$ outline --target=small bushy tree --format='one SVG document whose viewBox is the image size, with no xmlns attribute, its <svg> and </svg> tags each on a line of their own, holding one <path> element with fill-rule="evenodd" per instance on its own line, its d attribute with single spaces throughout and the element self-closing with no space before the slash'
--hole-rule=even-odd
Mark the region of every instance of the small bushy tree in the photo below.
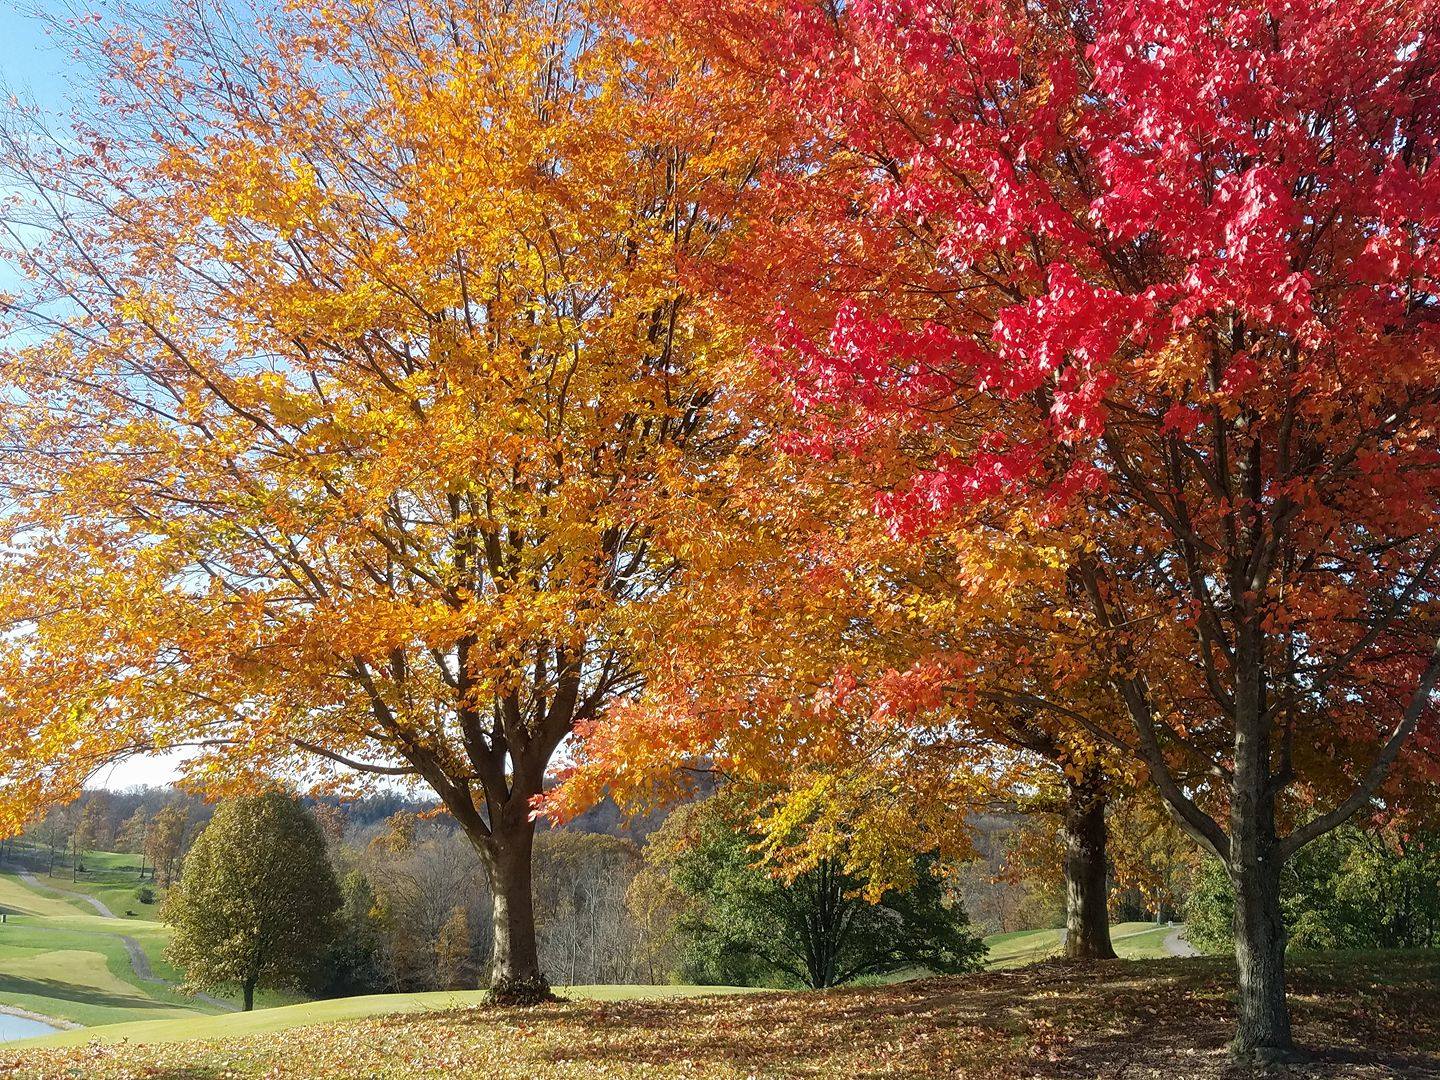
<svg viewBox="0 0 1440 1080">
<path fill-rule="evenodd" d="M 246 1011 L 252 1009 L 255 987 L 298 985 L 313 975 L 333 940 L 341 895 L 327 856 L 324 839 L 313 817 L 294 798 L 273 792 L 223 803 L 187 854 L 179 883 L 168 894 L 161 916 L 176 931 L 165 953 L 168 960 L 184 971 L 187 988 L 212 989 L 239 985 Z"/>
<path fill-rule="evenodd" d="M 679 809 L 651 841 L 650 856 L 669 868 L 672 883 L 690 903 L 677 924 L 684 943 L 679 971 L 687 981 L 737 985 L 802 985 L 819 989 L 866 977 L 915 967 L 938 973 L 956 973 L 980 968 L 986 951 L 960 904 L 951 897 L 931 857 L 919 857 L 910 887 L 889 890 L 874 904 L 863 896 L 865 882 L 848 873 L 838 859 L 828 858 L 787 880 L 756 864 L 757 837 L 746 827 L 743 814 L 723 797 Z"/>
</svg>

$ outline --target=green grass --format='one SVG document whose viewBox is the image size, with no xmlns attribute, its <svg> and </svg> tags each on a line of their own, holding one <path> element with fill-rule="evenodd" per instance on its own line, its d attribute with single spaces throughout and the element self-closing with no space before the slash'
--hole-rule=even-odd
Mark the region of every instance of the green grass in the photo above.
<svg viewBox="0 0 1440 1080">
<path fill-rule="evenodd" d="M 156 975 L 177 983 L 183 976 L 163 958 L 170 929 L 152 918 L 106 919 L 83 901 L 51 891 L 73 887 L 67 879 L 39 876 L 43 888 L 33 889 L 11 873 L 0 873 L 0 908 L 7 920 L 0 928 L 0 1003 L 86 1026 L 72 1035 L 83 1040 L 99 1025 L 105 1029 L 161 1026 L 156 1038 L 164 1038 L 167 1031 L 206 1031 L 207 1017 L 245 1024 L 277 1024 L 283 1027 L 322 1021 L 331 1016 L 366 1016 L 378 1012 L 452 1007 L 477 1001 L 482 991 L 449 993 L 430 995 L 390 995 L 341 1001 L 305 1002 L 292 992 L 258 990 L 256 1013 L 237 1018 L 168 986 L 138 980 L 120 934 L 134 938 L 146 954 Z M 619 986 L 579 988 L 574 994 L 594 1000 L 624 1000 L 711 991 L 684 988 Z M 91 852 L 86 861 L 101 875 L 134 857 Z M 106 886 L 91 879 L 82 891 L 104 897 Z M 216 995 L 238 1003 L 238 996 Z M 313 1010 L 315 1019 L 308 1019 L 305 1010 Z"/>
<path fill-rule="evenodd" d="M 23 950 L 34 959 L 22 974 L 32 974 L 45 964 L 50 953 L 78 953 L 98 957 L 109 977 L 90 984 L 105 995 L 113 996 L 113 981 L 118 981 L 153 1002 L 190 1010 L 201 1008 L 210 1011 L 212 1007 L 202 1006 L 193 999 L 169 987 L 137 980 L 127 951 L 117 936 L 106 931 L 72 928 L 42 920 L 18 918 L 8 921 L 0 930 L 0 958 L 15 950 Z M 101 1019 L 88 1018 L 79 1010 L 68 1008 L 69 994 L 55 994 L 61 1001 L 48 1014 L 82 1023 L 111 1023 L 135 1017 L 108 1015 Z M 150 943 L 133 934 L 148 954 L 163 948 L 163 943 L 152 934 Z M 174 972 L 162 963 L 155 972 L 163 977 L 173 978 Z M 0 996 L 6 992 L 5 981 L 0 978 Z M 149 1007 L 143 1002 L 125 1007 Z"/>
<path fill-rule="evenodd" d="M 1174 932 L 1174 928 L 1167 926 L 1154 927 L 1152 923 L 1148 931 L 1133 933 L 1121 940 L 1114 940 L 1113 945 L 1118 956 L 1125 959 L 1157 959 L 1168 956 L 1163 947 L 1164 940 Z"/>
<path fill-rule="evenodd" d="M 67 931 L 82 937 L 54 941 L 54 948 L 82 948 L 104 954 L 112 974 L 137 986 L 145 995 L 159 1001 L 207 1013 L 222 1011 L 214 1006 L 162 985 L 136 981 L 128 955 L 115 935 L 122 934 L 136 939 L 148 958 L 154 974 L 176 984 L 184 975 L 163 957 L 170 930 L 156 919 L 159 904 L 145 909 L 150 918 L 123 918 L 124 910 L 116 912 L 120 919 L 106 919 L 84 901 L 57 895 L 52 889 L 70 889 L 69 880 L 50 879 L 38 874 L 42 889 L 33 889 L 11 873 L 0 873 L 0 910 L 7 912 L 7 923 L 0 927 L 0 942 L 8 929 L 27 925 L 48 930 Z M 305 997 L 289 991 L 260 989 L 256 993 L 256 1006 L 262 1008 L 293 1004 Z M 239 1007 L 239 991 L 212 995 Z M 65 1011 L 63 1004 L 46 1015 L 85 1022 Z M 132 856 L 93 852 L 115 861 L 135 858 Z M 136 1017 L 112 1017 L 108 1022 Z M 0 1003 L 6 1002 L 1 992 Z"/>
<path fill-rule="evenodd" d="M 987 966 L 993 969 L 1001 969 L 1021 966 L 1039 961 L 1058 951 L 1061 932 L 1057 929 L 1035 930 L 1011 932 L 989 936 L 984 939 L 990 951 Z"/>
<path fill-rule="evenodd" d="M 0 874 L 0 912 L 4 912 L 8 918 L 18 915 L 63 918 L 78 915 L 78 909 L 62 898 L 53 894 L 34 890 L 26 886 L 14 874 Z M 93 909 L 87 909 L 94 916 Z"/>
<path fill-rule="evenodd" d="M 47 888 L 33 889 L 11 873 L 0 874 L 0 910 L 7 916 L 0 928 L 0 1004 L 22 1008 L 46 1016 L 86 1025 L 194 1017 L 220 1011 L 169 986 L 138 980 L 120 934 L 134 938 L 149 959 L 155 975 L 178 983 L 182 975 L 163 959 L 169 929 L 153 919 L 106 919 L 81 900 L 63 897 Z M 56 888 L 69 888 L 69 881 L 52 880 Z M 111 864 L 128 856 L 112 856 Z"/>
<path fill-rule="evenodd" d="M 984 939 L 991 952 L 986 966 L 992 969 L 1004 969 L 1018 967 L 1045 959 L 1059 952 L 1061 931 L 1057 929 L 1041 929 L 992 935 Z M 1167 926 L 1156 927 L 1153 922 L 1144 921 L 1111 924 L 1111 936 L 1117 955 L 1127 959 L 1150 959 L 1164 956 L 1163 941 L 1175 928 Z"/>
<path fill-rule="evenodd" d="M 156 975 L 177 983 L 183 976 L 163 958 L 169 929 L 154 919 L 155 908 L 134 903 L 138 863 L 135 856 L 91 851 L 85 858 L 86 872 L 79 883 L 60 873 L 49 879 L 40 874 L 41 889 L 30 888 L 12 874 L 0 874 L 0 910 L 8 915 L 0 930 L 0 1003 L 103 1030 L 103 1037 L 136 1038 L 131 1028 L 144 1027 L 146 1040 L 206 1036 L 206 1032 L 243 1034 L 387 1013 L 449 1008 L 474 1003 L 484 991 L 381 996 L 317 1002 L 298 1002 L 296 995 L 262 990 L 257 997 L 258 1012 L 247 1016 L 229 1015 L 166 986 L 137 980 L 119 933 L 135 938 L 148 957 Z M 1043 959 L 1058 950 L 1060 931 L 1050 929 L 995 935 L 987 939 L 991 968 L 1012 968 Z M 1129 959 L 1163 956 L 1163 942 L 1171 929 L 1147 923 L 1122 923 L 1111 928 L 1119 954 Z M 572 995 L 590 1000 L 615 1001 L 735 992 L 733 988 L 617 986 L 575 988 Z M 106 919 L 78 897 L 62 895 L 61 889 L 99 897 L 123 918 Z M 73 1041 L 91 1037 L 87 1031 L 50 1037 Z M 123 917 L 128 910 L 137 910 L 137 917 Z"/>
<path fill-rule="evenodd" d="M 197 1016 L 195 1011 L 177 1003 L 161 1000 L 115 974 L 111 956 L 88 949 L 35 949 L 15 947 L 0 943 L 0 1002 L 42 1014 L 86 1025 L 101 1025 L 133 1020 L 140 1016 L 162 1019 Z"/>
<path fill-rule="evenodd" d="M 93 896 L 105 903 L 117 916 L 129 918 L 128 911 L 136 912 L 135 918 L 154 919 L 167 890 L 154 884 L 148 877 L 143 881 L 139 878 L 140 859 L 137 855 L 106 852 L 88 852 L 82 860 L 86 870 L 80 874 L 78 883 L 71 883 L 67 879 L 60 882 L 61 886 Z M 154 894 L 154 903 L 144 904 L 136 897 L 136 891 L 143 885 L 148 886 Z"/>
<path fill-rule="evenodd" d="M 110 1043 L 124 1041 L 139 1044 L 166 1043 L 200 1039 L 214 1039 L 269 1034 L 309 1025 L 327 1024 L 382 1015 L 448 1011 L 483 1004 L 485 990 L 375 995 L 316 1001 L 243 1013 L 114 1024 L 98 1028 L 73 1030 L 6 1045 L 18 1047 L 55 1047 L 79 1045 L 95 1040 Z M 558 995 L 567 999 L 610 1002 L 665 999 L 766 992 L 749 988 L 717 986 L 599 985 L 555 988 Z"/>
<path fill-rule="evenodd" d="M 57 867 L 54 876 L 42 871 L 34 871 L 44 889 L 55 891 L 62 901 L 85 913 L 94 913 L 94 908 L 83 900 L 63 894 L 78 893 L 98 899 L 122 919 L 154 920 L 166 889 L 157 886 L 147 878 L 142 882 L 139 877 L 140 856 L 124 853 L 89 851 L 80 860 L 85 868 L 73 881 L 70 866 Z M 145 905 L 137 898 L 136 892 L 144 884 L 154 892 L 154 903 Z"/>
<path fill-rule="evenodd" d="M 137 980 L 119 932 L 135 938 L 150 959 L 157 975 L 173 979 L 179 977 L 162 958 L 167 929 L 157 922 L 105 919 L 86 906 L 84 915 L 67 900 L 29 888 L 13 875 L 0 873 L 0 909 L 6 913 L 6 922 L 0 926 L 0 1003 L 85 1025 L 114 1023 L 145 1018 L 199 1015 L 195 1000 L 168 987 Z"/>
</svg>

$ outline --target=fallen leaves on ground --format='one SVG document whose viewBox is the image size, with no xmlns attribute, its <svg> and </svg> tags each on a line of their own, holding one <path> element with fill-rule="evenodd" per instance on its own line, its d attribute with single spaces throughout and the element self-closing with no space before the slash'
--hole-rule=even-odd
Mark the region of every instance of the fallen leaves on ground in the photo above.
<svg viewBox="0 0 1440 1080">
<path fill-rule="evenodd" d="M 420 1015 L 394 1015 L 227 1040 L 148 1046 L 91 1044 L 71 1049 L 0 1053 L 0 1076 L 35 1078 L 170 1078 L 447 1077 L 603 1078 L 898 1077 L 1239 1077 L 1224 1053 L 1233 1014 L 1231 969 L 1222 961 L 1204 959 L 1080 964 L 1046 963 L 1015 971 L 922 980 L 894 986 L 813 993 L 627 1002 L 570 1002 L 527 1009 L 472 1009 Z M 1329 957 L 1296 965 L 1292 995 L 1297 1037 L 1316 1056 L 1288 1075 L 1304 1077 L 1440 1076 L 1440 955 L 1409 953 L 1382 957 Z"/>
</svg>

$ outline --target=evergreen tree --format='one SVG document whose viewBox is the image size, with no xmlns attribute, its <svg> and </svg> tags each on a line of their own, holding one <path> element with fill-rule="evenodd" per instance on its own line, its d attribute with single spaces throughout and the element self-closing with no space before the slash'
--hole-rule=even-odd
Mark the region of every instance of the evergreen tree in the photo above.
<svg viewBox="0 0 1440 1080">
<path fill-rule="evenodd" d="M 382 955 L 382 942 L 374 892 L 363 872 L 353 868 L 340 882 L 341 907 L 338 917 L 340 927 L 324 966 L 327 974 L 323 989 L 327 995 L 339 997 L 381 992 L 386 989 Z"/>
</svg>

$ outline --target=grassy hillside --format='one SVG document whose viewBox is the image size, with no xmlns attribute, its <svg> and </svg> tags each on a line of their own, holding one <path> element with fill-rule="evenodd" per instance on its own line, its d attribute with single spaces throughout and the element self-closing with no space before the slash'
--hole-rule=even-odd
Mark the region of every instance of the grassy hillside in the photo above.
<svg viewBox="0 0 1440 1080">
<path fill-rule="evenodd" d="M 91 853 L 86 865 L 98 867 L 94 876 L 75 884 L 67 876 L 37 876 L 38 888 L 11 872 L 0 873 L 0 910 L 6 917 L 0 928 L 0 1004 L 85 1026 L 169 1019 L 193 1019 L 224 1010 L 218 1006 L 182 993 L 174 986 L 183 976 L 163 959 L 169 929 L 156 920 L 156 907 L 134 903 L 136 856 Z M 130 938 L 143 955 L 156 981 L 143 979 L 137 973 L 124 939 Z M 97 896 L 120 917 L 106 918 L 76 893 Z M 292 1003 L 295 996 L 264 992 L 257 996 L 261 1005 Z M 115 908 L 129 894 L 131 908 Z M 130 876 L 131 880 L 124 888 L 114 878 Z M 126 917 L 125 910 L 136 910 L 136 917 Z"/>
<path fill-rule="evenodd" d="M 987 966 L 993 969 L 1013 968 L 1036 962 L 1059 953 L 1061 932 L 1058 928 L 1007 933 L 989 936 L 984 940 L 990 950 Z M 1112 943 L 1121 959 L 1146 959 L 1164 957 L 1163 941 L 1175 928 L 1167 926 L 1157 927 L 1153 922 L 1125 922 L 1111 926 Z"/>
<path fill-rule="evenodd" d="M 531 1009 L 454 1009 L 344 1019 L 364 998 L 204 1021 L 199 1033 L 233 1035 L 220 1041 L 152 1043 L 118 1042 L 46 1048 L 23 1044 L 0 1048 L 0 1073 L 34 1078 L 225 1077 L 389 1077 L 515 1076 L 544 1080 L 595 1078 L 887 1077 L 1068 1078 L 1101 1076 L 1230 1077 L 1225 1047 L 1233 1020 L 1233 970 L 1219 959 L 1203 959 L 1036 965 L 1023 969 L 817 993 L 764 993 L 723 997 L 606 1001 L 587 999 Z M 1440 958 L 1434 953 L 1303 958 L 1295 964 L 1292 998 L 1297 1039 L 1317 1054 L 1312 1064 L 1286 1075 L 1310 1078 L 1440 1075 Z M 144 1038 L 172 1024 L 134 1025 L 130 1034 Z M 312 1026 L 275 1027 L 276 1013 Z M 445 1004 L 441 995 L 418 1008 Z M 453 1006 L 467 995 L 448 995 Z"/>
<path fill-rule="evenodd" d="M 177 977 L 162 958 L 166 928 L 155 922 L 104 919 L 96 913 L 84 914 L 72 903 L 54 895 L 32 889 L 10 874 L 0 874 L 0 909 L 6 913 L 6 922 L 0 926 L 0 1003 L 83 1025 L 105 1024 L 144 1019 L 191 1017 L 204 1014 L 193 1000 L 164 985 L 138 980 L 120 932 L 135 938 L 160 976 Z"/>
<path fill-rule="evenodd" d="M 146 878 L 143 882 L 139 876 L 139 856 L 126 853 L 91 851 L 85 853 L 82 862 L 85 870 L 73 875 L 69 868 L 58 869 L 53 877 L 40 872 L 36 875 L 42 886 L 55 889 L 68 902 L 87 913 L 96 911 L 92 906 L 66 895 L 75 893 L 96 898 L 106 905 L 119 918 L 153 920 L 166 891 Z M 142 885 L 147 886 L 154 895 L 152 903 L 146 905 L 135 895 Z"/>
</svg>

